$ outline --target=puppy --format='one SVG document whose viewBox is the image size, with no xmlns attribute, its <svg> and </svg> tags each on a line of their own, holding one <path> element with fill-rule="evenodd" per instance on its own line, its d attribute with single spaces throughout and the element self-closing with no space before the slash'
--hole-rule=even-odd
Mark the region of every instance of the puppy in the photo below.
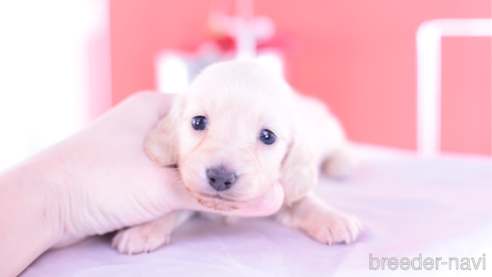
<svg viewBox="0 0 492 277">
<path fill-rule="evenodd" d="M 295 93 L 282 78 L 251 62 L 230 61 L 212 65 L 207 68 L 195 79 L 186 92 L 177 96 L 169 113 L 146 138 L 145 149 L 149 157 L 160 166 L 177 166 L 186 189 L 204 206 L 223 211 L 238 209 L 253 202 L 260 197 L 277 181 L 282 185 L 285 197 L 284 204 L 274 217 L 282 225 L 303 231 L 312 238 L 322 243 L 349 243 L 355 240 L 361 229 L 361 224 L 355 216 L 337 210 L 327 205 L 310 192 L 317 184 L 319 168 L 331 177 L 343 177 L 349 173 L 355 162 L 350 147 L 339 122 L 321 102 Z M 192 211 L 175 211 L 156 220 L 120 231 L 113 239 L 113 246 L 121 252 L 136 253 L 151 251 L 169 242 L 169 237 L 172 231 L 193 215 Z"/>
</svg>

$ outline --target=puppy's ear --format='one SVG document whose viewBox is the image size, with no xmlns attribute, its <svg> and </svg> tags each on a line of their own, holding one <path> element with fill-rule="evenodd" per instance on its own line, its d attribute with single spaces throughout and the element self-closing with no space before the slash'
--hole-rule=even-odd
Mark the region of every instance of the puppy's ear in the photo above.
<svg viewBox="0 0 492 277">
<path fill-rule="evenodd" d="M 318 170 L 314 160 L 314 156 L 308 149 L 303 141 L 298 138 L 291 143 L 290 148 L 283 162 L 280 177 L 280 184 L 283 186 L 286 204 L 290 205 L 304 197 L 310 189 L 311 190 L 316 185 L 318 177 Z"/>
<path fill-rule="evenodd" d="M 175 98 L 172 106 L 169 112 L 147 136 L 144 145 L 147 155 L 156 163 L 161 166 L 173 166 L 179 163 L 179 141 L 178 137 L 179 131 L 179 122 L 180 122 L 183 99 L 182 95 L 180 95 Z"/>
</svg>

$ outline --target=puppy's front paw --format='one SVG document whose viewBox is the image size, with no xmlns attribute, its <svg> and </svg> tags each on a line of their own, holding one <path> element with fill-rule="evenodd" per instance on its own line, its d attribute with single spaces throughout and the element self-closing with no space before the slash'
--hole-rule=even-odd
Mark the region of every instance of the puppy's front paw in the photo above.
<svg viewBox="0 0 492 277">
<path fill-rule="evenodd" d="M 344 242 L 348 244 L 355 241 L 362 229 L 362 225 L 358 218 L 353 215 L 337 211 L 337 212 L 322 213 L 311 216 L 306 220 L 301 228 L 312 238 L 322 243 L 328 244 Z"/>
<path fill-rule="evenodd" d="M 112 247 L 118 250 L 119 253 L 125 253 L 129 255 L 133 254 L 144 253 L 148 252 L 153 251 L 164 245 L 169 243 L 170 239 L 170 234 L 161 232 L 162 231 L 158 229 L 149 224 L 143 224 L 126 229 L 118 231 L 117 235 L 113 238 L 112 243 Z"/>
</svg>

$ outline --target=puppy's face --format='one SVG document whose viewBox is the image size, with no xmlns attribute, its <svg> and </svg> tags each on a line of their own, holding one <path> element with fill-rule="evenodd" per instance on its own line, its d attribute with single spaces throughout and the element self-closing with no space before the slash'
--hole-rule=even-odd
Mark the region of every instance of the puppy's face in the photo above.
<svg viewBox="0 0 492 277">
<path fill-rule="evenodd" d="M 169 115 L 160 123 L 155 132 L 150 134 L 146 148 L 150 157 L 164 165 L 177 163 L 185 186 L 197 199 L 202 205 L 220 210 L 236 209 L 253 202 L 264 194 L 273 184 L 281 178 L 288 154 L 294 146 L 295 128 L 295 111 L 292 101 L 292 92 L 282 79 L 251 63 L 230 62 L 215 65 L 208 68 L 193 82 L 188 91 L 180 96 Z"/>
</svg>

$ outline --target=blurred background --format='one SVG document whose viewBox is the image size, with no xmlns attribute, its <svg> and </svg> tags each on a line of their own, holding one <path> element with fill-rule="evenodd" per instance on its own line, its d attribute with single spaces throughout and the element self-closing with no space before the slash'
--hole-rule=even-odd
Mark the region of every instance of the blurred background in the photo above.
<svg viewBox="0 0 492 277">
<path fill-rule="evenodd" d="M 418 146 L 418 126 L 419 96 L 429 83 L 435 83 L 438 99 L 431 121 L 438 117 L 436 128 L 438 152 L 475 154 L 491 156 L 492 140 L 492 60 L 491 25 L 492 8 L 490 0 L 343 0 L 259 0 L 253 1 L 221 0 L 15 0 L 0 0 L 0 170 L 5 168 L 76 132 L 134 92 L 144 89 L 158 89 L 174 92 L 180 92 L 203 66 L 223 59 L 256 57 L 258 61 L 284 75 L 288 82 L 301 93 L 322 99 L 341 120 L 352 141 L 417 151 Z M 451 21 L 455 19 L 481 19 L 483 24 L 476 28 L 464 28 L 465 21 Z M 440 42 L 437 46 L 427 43 L 432 40 Z M 434 71 L 423 75 L 430 68 Z"/>
</svg>

